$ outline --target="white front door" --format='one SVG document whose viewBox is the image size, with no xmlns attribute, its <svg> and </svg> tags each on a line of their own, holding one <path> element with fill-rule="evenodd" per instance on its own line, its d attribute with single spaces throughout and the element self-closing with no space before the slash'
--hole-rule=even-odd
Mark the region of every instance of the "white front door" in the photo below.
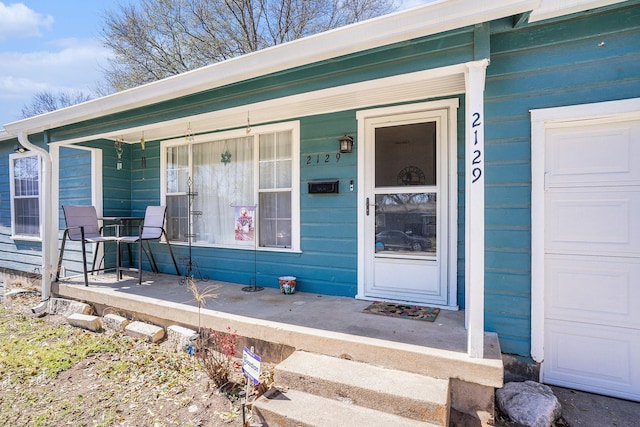
<svg viewBox="0 0 640 427">
<path fill-rule="evenodd" d="M 542 380 L 547 383 L 640 401 L 640 119 L 623 119 L 612 123 L 594 122 L 575 122 L 547 129 L 545 137 L 544 252 L 544 361 L 542 365 Z"/>
<path fill-rule="evenodd" d="M 364 137 L 359 147 L 364 150 L 364 217 L 363 222 L 364 282 L 362 298 L 444 306 L 449 304 L 448 269 L 449 265 L 448 238 L 449 223 L 448 110 L 416 110 L 414 106 L 387 110 L 363 118 Z"/>
</svg>

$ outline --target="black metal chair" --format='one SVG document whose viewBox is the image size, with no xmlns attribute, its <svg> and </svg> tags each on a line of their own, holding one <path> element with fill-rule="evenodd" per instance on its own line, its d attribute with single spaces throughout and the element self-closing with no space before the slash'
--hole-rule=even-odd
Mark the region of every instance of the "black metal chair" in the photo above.
<svg viewBox="0 0 640 427">
<path fill-rule="evenodd" d="M 102 229 L 98 223 L 97 214 L 94 206 L 78 206 L 68 205 L 63 207 L 64 214 L 67 228 L 64 231 L 60 252 L 56 274 L 56 282 L 59 280 L 66 243 L 67 239 L 71 241 L 76 241 L 81 243 L 83 265 L 85 286 L 88 286 L 88 272 L 92 272 L 104 270 L 100 268 L 96 269 L 96 262 L 100 243 L 117 242 L 116 236 L 102 236 Z M 96 244 L 91 271 L 87 269 L 86 244 Z"/>
<path fill-rule="evenodd" d="M 138 269 L 118 267 L 118 279 L 121 279 L 121 270 L 132 270 L 138 272 L 138 281 L 140 285 L 142 281 L 142 252 L 144 251 L 154 273 L 159 273 L 159 271 L 149 241 L 154 240 L 160 240 L 164 235 L 177 275 L 180 275 L 179 269 L 164 227 L 166 211 L 166 206 L 147 206 L 143 223 L 139 228 L 139 232 L 137 236 L 125 236 L 117 238 L 120 245 L 121 243 L 130 244 L 138 243 Z M 146 242 L 147 249 L 145 249 L 142 242 Z"/>
</svg>

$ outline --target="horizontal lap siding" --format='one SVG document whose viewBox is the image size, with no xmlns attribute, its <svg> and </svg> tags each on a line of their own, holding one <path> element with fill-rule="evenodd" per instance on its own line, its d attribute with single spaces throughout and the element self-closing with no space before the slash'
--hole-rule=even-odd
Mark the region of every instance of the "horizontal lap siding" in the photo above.
<svg viewBox="0 0 640 427">
<path fill-rule="evenodd" d="M 117 156 L 113 140 L 98 140 L 86 145 L 102 150 L 102 182 L 103 212 L 104 216 L 128 216 L 132 215 L 131 208 L 131 187 L 132 149 L 131 144 L 123 144 L 122 161 L 122 170 L 117 170 Z"/>
<path fill-rule="evenodd" d="M 59 229 L 64 230 L 66 226 L 65 217 L 62 207 L 66 205 L 92 205 L 91 182 L 91 152 L 84 149 L 61 147 L 59 151 Z M 66 276 L 83 273 L 82 261 L 82 246 L 77 242 L 66 242 L 63 263 Z M 95 245 L 86 245 L 88 251 L 87 258 L 91 262 Z M 59 249 L 63 236 L 63 231 L 60 231 L 59 236 Z"/>
<path fill-rule="evenodd" d="M 617 11 L 600 13 L 565 22 L 533 25 L 513 32 L 491 35 L 491 62 L 487 70 L 485 101 L 486 219 L 485 287 L 486 329 L 498 332 L 503 352 L 528 356 L 530 352 L 531 268 L 531 205 L 530 110 L 534 109 L 622 99 L 640 96 L 640 15 L 638 7 L 629 7 Z"/>
<path fill-rule="evenodd" d="M 10 169 L 11 165 L 9 157 L 14 151 L 14 145 L 18 143 L 17 139 L 11 139 L 0 142 L 0 156 L 1 160 L 0 169 L 0 274 L 6 269 L 27 272 L 40 272 L 42 263 L 41 250 L 42 247 L 40 242 L 17 240 L 11 239 L 11 208 L 10 185 Z M 32 142 L 42 145 L 36 138 L 32 138 Z"/>
<path fill-rule="evenodd" d="M 301 246 L 302 252 L 300 270 L 306 278 L 301 289 L 314 292 L 348 296 L 354 296 L 357 292 L 357 146 L 355 111 L 350 111 L 302 119 L 301 125 L 301 156 L 300 160 L 301 192 Z M 308 181 L 339 180 L 339 194 L 308 194 Z M 338 147 L 338 138 L 344 134 L 352 135 L 356 142 L 352 153 L 342 153 L 337 159 Z M 354 191 L 350 191 L 349 186 L 352 180 L 354 184 Z"/>
</svg>

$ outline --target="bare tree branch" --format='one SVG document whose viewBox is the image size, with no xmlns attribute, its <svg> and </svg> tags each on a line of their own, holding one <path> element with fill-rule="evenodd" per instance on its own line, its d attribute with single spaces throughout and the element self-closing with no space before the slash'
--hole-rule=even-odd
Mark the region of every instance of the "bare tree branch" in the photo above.
<svg viewBox="0 0 640 427">
<path fill-rule="evenodd" d="M 21 111 L 21 118 L 27 118 L 64 108 L 90 100 L 91 96 L 80 91 L 74 92 L 67 92 L 61 91 L 56 93 L 44 91 L 35 94 L 31 102 L 23 107 Z"/>
<path fill-rule="evenodd" d="M 104 43 L 115 55 L 105 71 L 106 86 L 100 90 L 105 93 L 126 89 L 237 56 L 387 13 L 397 9 L 394 0 L 141 0 L 137 3 L 123 4 L 105 13 L 102 30 Z"/>
</svg>

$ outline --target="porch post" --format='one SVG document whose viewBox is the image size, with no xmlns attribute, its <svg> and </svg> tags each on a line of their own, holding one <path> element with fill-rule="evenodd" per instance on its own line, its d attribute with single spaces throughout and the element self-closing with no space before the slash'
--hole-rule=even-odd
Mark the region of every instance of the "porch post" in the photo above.
<svg viewBox="0 0 640 427">
<path fill-rule="evenodd" d="M 484 354 L 484 236 L 485 229 L 484 218 L 484 112 L 484 93 L 485 75 L 488 59 L 467 63 L 465 75 L 466 94 L 465 129 L 465 307 L 465 322 L 468 333 L 467 350 L 469 356 L 475 358 L 482 358 Z"/>
</svg>

